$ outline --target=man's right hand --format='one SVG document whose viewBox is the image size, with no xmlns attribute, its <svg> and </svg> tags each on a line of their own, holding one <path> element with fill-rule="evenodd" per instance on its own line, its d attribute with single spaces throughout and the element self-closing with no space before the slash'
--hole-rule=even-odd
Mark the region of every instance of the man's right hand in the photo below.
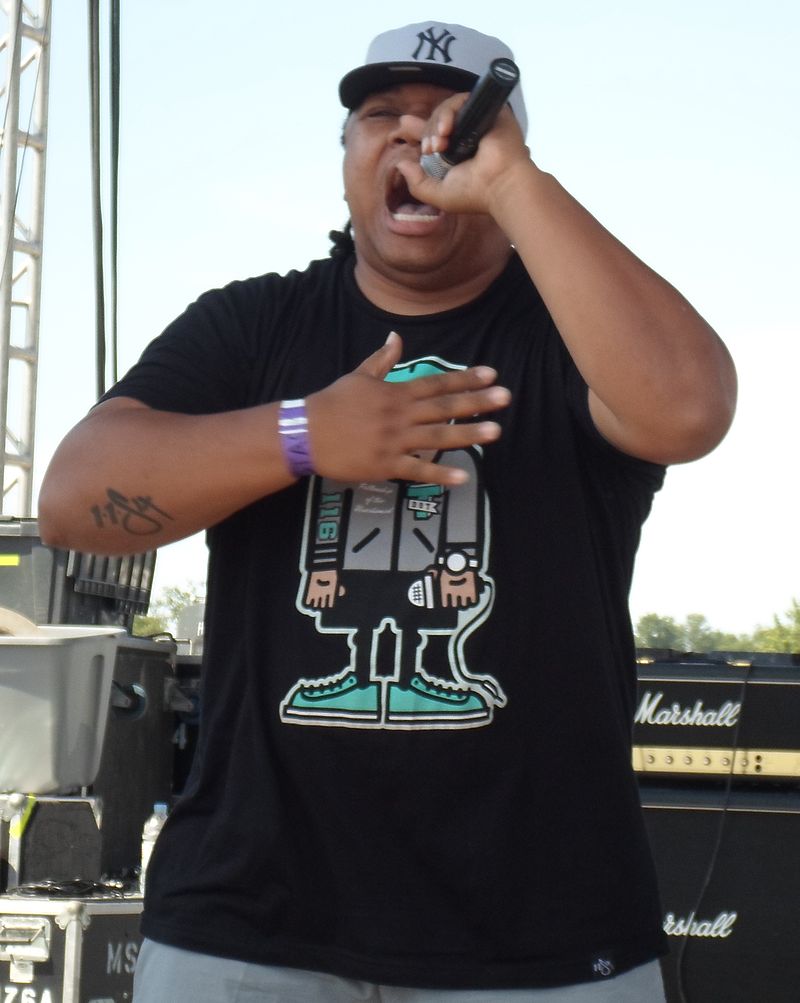
<svg viewBox="0 0 800 1003">
<path fill-rule="evenodd" d="M 384 345 L 352 372 L 306 399 L 312 460 L 317 474 L 341 481 L 402 479 L 415 482 L 457 485 L 467 480 L 465 471 L 423 458 L 442 451 L 492 442 L 500 436 L 500 425 L 492 420 L 454 424 L 454 419 L 467 419 L 506 407 L 511 399 L 509 390 L 494 384 L 498 374 L 491 368 L 480 366 L 461 371 L 426 376 L 406 383 L 389 383 L 384 379 L 402 355 L 402 339 L 393 331 Z"/>
</svg>

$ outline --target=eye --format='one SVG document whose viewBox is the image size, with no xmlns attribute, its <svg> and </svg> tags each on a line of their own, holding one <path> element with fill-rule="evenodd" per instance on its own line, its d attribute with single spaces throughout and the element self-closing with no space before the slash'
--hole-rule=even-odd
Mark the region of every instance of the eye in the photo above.
<svg viewBox="0 0 800 1003">
<path fill-rule="evenodd" d="M 386 106 L 375 106 L 366 109 L 361 117 L 368 119 L 391 119 L 399 117 L 399 113 L 396 109 Z"/>
</svg>

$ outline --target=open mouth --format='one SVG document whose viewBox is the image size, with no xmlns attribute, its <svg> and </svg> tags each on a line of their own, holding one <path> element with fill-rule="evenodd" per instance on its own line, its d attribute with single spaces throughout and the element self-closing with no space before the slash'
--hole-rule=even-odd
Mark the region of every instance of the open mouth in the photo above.
<svg viewBox="0 0 800 1003">
<path fill-rule="evenodd" d="M 410 193 L 406 180 L 397 170 L 392 177 L 386 201 L 387 207 L 394 220 L 399 221 L 410 221 L 419 222 L 436 220 L 441 214 L 440 210 L 428 204 L 421 202 Z"/>
</svg>

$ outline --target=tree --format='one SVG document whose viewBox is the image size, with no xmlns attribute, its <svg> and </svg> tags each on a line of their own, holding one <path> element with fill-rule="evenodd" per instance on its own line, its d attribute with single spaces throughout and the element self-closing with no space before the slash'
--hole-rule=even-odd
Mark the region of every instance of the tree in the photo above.
<svg viewBox="0 0 800 1003">
<path fill-rule="evenodd" d="M 653 613 L 649 613 L 642 616 L 637 622 L 635 638 L 638 647 L 664 649 L 684 650 L 683 641 L 683 630 L 672 617 L 663 616 Z"/>
<path fill-rule="evenodd" d="M 648 613 L 641 617 L 636 624 L 635 637 L 637 646 L 643 648 L 669 649 L 682 652 L 740 651 L 752 649 L 754 640 L 751 636 L 725 633 L 713 629 L 704 614 L 690 613 L 683 623 L 678 623 L 671 617 Z"/>
<path fill-rule="evenodd" d="M 710 625 L 707 619 L 703 614 L 695 613 L 689 613 L 686 619 L 683 633 L 687 646 L 687 650 L 699 652 L 705 650 L 708 644 L 709 635 L 712 633 Z"/>
<path fill-rule="evenodd" d="M 133 636 L 151 638 L 157 635 L 170 633 L 167 620 L 159 616 L 149 614 L 136 614 L 133 621 L 132 632 Z"/>
<path fill-rule="evenodd" d="M 151 602 L 148 614 L 135 616 L 132 634 L 136 636 L 152 636 L 159 633 L 175 633 L 177 616 L 185 607 L 204 601 L 204 587 L 198 583 L 188 582 L 186 588 L 168 586 L 161 590 L 157 598 Z"/>
<path fill-rule="evenodd" d="M 793 597 L 791 606 L 785 613 L 783 618 L 776 614 L 770 627 L 757 627 L 753 639 L 756 650 L 767 652 L 795 653 L 800 652 L 800 602 Z"/>
</svg>

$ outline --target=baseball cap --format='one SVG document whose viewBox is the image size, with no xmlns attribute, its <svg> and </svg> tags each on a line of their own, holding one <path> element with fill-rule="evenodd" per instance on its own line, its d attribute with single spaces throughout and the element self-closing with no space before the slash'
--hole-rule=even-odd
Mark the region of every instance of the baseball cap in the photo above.
<svg viewBox="0 0 800 1003">
<path fill-rule="evenodd" d="M 342 78 L 338 89 L 341 102 L 349 110 L 356 109 L 370 93 L 403 83 L 431 83 L 461 91 L 471 90 L 477 79 L 485 73 L 491 61 L 497 57 L 514 58 L 511 49 L 498 39 L 461 25 L 427 21 L 389 30 L 377 36 L 369 46 L 364 64 L 352 70 Z M 527 117 L 521 88 L 519 84 L 510 95 L 509 103 L 524 135 L 527 130 Z"/>
</svg>

